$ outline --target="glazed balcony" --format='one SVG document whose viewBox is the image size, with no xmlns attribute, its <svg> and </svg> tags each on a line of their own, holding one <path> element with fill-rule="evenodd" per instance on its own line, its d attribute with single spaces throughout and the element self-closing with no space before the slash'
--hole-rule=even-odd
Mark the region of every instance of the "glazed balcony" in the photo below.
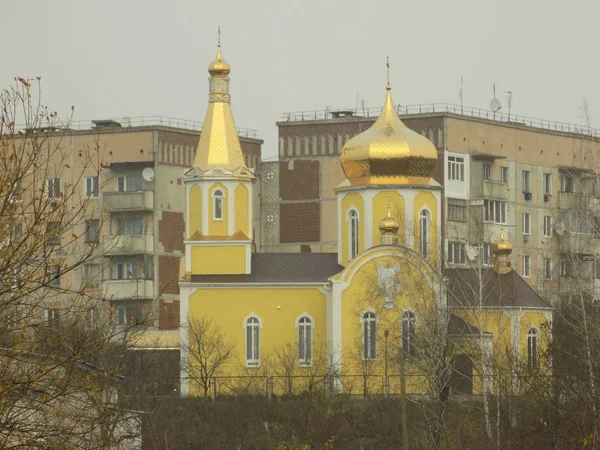
<svg viewBox="0 0 600 450">
<path fill-rule="evenodd" d="M 103 205 L 105 210 L 109 212 L 142 211 L 153 209 L 153 191 L 138 191 L 134 192 L 103 192 Z"/>
<path fill-rule="evenodd" d="M 124 234 L 126 235 L 107 236 L 103 237 L 103 251 L 105 255 L 139 254 L 147 253 L 151 253 L 154 251 L 153 244 L 153 235 L 136 235 Z"/>
<path fill-rule="evenodd" d="M 154 298 L 154 284 L 153 280 L 143 279 L 111 279 L 109 280 L 104 280 L 103 287 L 104 298 L 107 300 L 127 300 L 134 299 Z"/>
</svg>

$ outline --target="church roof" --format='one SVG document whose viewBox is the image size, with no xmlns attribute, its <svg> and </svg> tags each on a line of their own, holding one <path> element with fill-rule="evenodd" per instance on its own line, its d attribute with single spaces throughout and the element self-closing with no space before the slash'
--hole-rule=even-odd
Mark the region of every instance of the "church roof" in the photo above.
<svg viewBox="0 0 600 450">
<path fill-rule="evenodd" d="M 338 264 L 338 253 L 254 253 L 252 257 L 251 268 L 252 274 L 218 275 L 191 275 L 190 282 L 201 283 L 286 283 L 327 282 L 329 277 L 342 271 L 343 267 Z"/>
<path fill-rule="evenodd" d="M 551 305 L 540 297 L 534 289 L 513 270 L 505 274 L 499 274 L 493 268 L 481 269 L 481 276 L 479 276 L 479 270 L 470 268 L 460 269 L 447 269 L 443 272 L 448 281 L 448 304 L 453 307 L 469 308 L 480 305 L 479 292 L 479 286 L 482 285 L 482 294 L 481 305 L 486 308 L 499 308 L 503 307 L 516 308 L 520 307 L 529 308 L 552 309 Z"/>
<path fill-rule="evenodd" d="M 479 336 L 481 332 L 479 328 L 471 325 L 461 318 L 451 313 L 448 325 L 448 335 L 453 336 L 467 337 L 468 336 Z M 492 336 L 492 334 L 486 331 L 482 331 L 485 336 Z"/>
</svg>

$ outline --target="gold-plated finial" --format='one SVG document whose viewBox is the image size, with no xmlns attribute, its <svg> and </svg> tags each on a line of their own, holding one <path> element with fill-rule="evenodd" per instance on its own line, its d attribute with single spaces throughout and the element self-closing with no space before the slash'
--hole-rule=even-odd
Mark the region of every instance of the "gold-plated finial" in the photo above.
<svg viewBox="0 0 600 450">
<path fill-rule="evenodd" d="M 387 214 L 385 218 L 381 220 L 379 224 L 379 228 L 381 235 L 381 245 L 392 245 L 396 244 L 398 234 L 400 226 L 398 221 L 391 216 L 391 194 L 387 194 L 388 198 Z"/>
<path fill-rule="evenodd" d="M 512 252 L 512 245 L 509 241 L 505 240 L 504 230 L 505 229 L 501 228 L 500 236 L 498 241 L 494 244 L 492 249 L 495 256 L 494 264 L 494 268 L 497 273 L 502 274 L 507 274 L 512 270 L 510 266 L 510 256 Z"/>
<path fill-rule="evenodd" d="M 390 67 L 389 56 L 388 54 L 386 58 L 387 76 L 387 84 L 386 88 L 387 90 L 391 90 L 390 79 Z"/>
<path fill-rule="evenodd" d="M 218 45 L 219 49 L 221 47 L 221 43 L 220 38 L 221 38 L 220 25 L 218 27 Z"/>
<path fill-rule="evenodd" d="M 217 53 L 216 57 L 209 65 L 208 70 L 211 77 L 227 77 L 230 72 L 230 65 L 222 58 L 221 45 L 221 37 L 220 26 L 218 26 L 218 34 Z"/>
</svg>

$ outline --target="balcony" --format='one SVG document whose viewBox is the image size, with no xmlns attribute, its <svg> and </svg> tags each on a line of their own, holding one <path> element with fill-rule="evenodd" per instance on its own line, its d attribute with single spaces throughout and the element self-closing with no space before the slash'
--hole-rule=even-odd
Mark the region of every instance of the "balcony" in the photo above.
<svg viewBox="0 0 600 450">
<path fill-rule="evenodd" d="M 501 181 L 489 180 L 483 180 L 483 196 L 488 197 L 502 199 L 506 199 L 508 190 L 507 188 L 507 184 Z"/>
<path fill-rule="evenodd" d="M 103 192 L 103 206 L 106 211 L 111 212 L 134 211 L 153 210 L 153 191 L 139 191 L 135 192 Z"/>
<path fill-rule="evenodd" d="M 558 197 L 558 205 L 560 209 L 581 209 L 585 208 L 586 200 L 587 196 L 578 193 L 566 192 L 559 192 Z"/>
<path fill-rule="evenodd" d="M 571 233 L 560 237 L 560 251 L 566 253 L 589 255 L 595 254 L 600 247 L 600 240 L 589 234 L 583 234 Z"/>
<path fill-rule="evenodd" d="M 124 279 L 122 280 L 104 280 L 103 285 L 104 299 L 109 300 L 141 299 L 145 298 L 154 298 L 154 284 L 153 280 L 143 279 Z"/>
<path fill-rule="evenodd" d="M 125 234 L 127 235 L 108 236 L 104 236 L 102 241 L 103 249 L 103 253 L 106 255 L 134 254 L 153 253 L 153 235 L 133 235 Z"/>
</svg>

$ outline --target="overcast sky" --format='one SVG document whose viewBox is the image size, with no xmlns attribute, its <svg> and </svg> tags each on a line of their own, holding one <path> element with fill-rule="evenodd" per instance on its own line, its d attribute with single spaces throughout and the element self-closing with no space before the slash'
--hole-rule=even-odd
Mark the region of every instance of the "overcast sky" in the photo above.
<svg viewBox="0 0 600 450">
<path fill-rule="evenodd" d="M 513 92 L 512 113 L 532 117 L 583 124 L 585 120 L 579 108 L 585 96 L 590 106 L 592 125 L 600 129 L 600 60 L 598 46 L 600 39 L 600 0 L 437 0 L 433 1 L 369 0 L 236 1 L 214 0 L 0 0 L 0 37 L 4 48 L 0 66 L 0 89 L 10 85 L 14 76 L 42 76 L 45 103 L 60 112 L 67 112 L 72 104 L 76 106 L 76 120 L 158 115 L 202 121 L 207 103 L 207 65 L 215 56 L 217 24 L 221 26 L 224 58 L 231 64 L 232 102 L 236 126 L 257 129 L 264 140 L 263 157 L 277 154 L 277 122 L 286 111 L 355 107 L 357 96 L 369 107 L 381 106 L 385 97 L 385 54 L 390 54 L 394 102 L 402 105 L 439 102 L 459 103 L 460 78 L 464 76 L 464 104 L 487 109 L 492 96 L 492 84 L 497 83 L 497 96 L 505 105 L 507 89 Z"/>
</svg>

